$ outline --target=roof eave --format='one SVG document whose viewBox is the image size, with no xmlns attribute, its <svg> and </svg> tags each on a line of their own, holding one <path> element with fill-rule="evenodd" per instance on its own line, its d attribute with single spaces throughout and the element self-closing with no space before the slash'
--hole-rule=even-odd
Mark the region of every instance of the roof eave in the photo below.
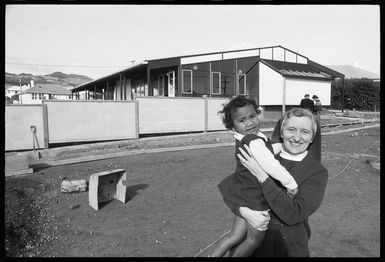
<svg viewBox="0 0 385 262">
<path fill-rule="evenodd" d="M 310 80 L 327 81 L 331 81 L 335 79 L 333 78 L 318 77 L 314 76 L 300 76 L 296 75 L 280 74 L 286 78 L 304 79 Z"/>
<path fill-rule="evenodd" d="M 147 65 L 147 63 L 142 63 L 137 65 L 136 65 L 119 71 L 105 76 L 99 78 L 82 84 L 74 87 L 74 88 L 70 90 L 72 92 L 81 91 L 82 87 L 84 87 L 91 84 L 100 82 L 112 77 L 113 76 L 118 76 L 119 74 L 131 71 L 138 70 L 142 67 L 148 66 Z"/>
</svg>

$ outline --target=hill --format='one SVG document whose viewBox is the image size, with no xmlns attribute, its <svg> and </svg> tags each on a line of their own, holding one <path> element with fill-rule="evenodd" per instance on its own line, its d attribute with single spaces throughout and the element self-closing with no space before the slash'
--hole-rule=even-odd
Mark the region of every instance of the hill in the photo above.
<svg viewBox="0 0 385 262">
<path fill-rule="evenodd" d="M 360 68 L 349 65 L 328 65 L 326 66 L 332 69 L 345 75 L 345 78 L 348 79 L 356 78 L 359 79 L 364 78 L 377 80 L 380 79 L 380 75 Z"/>
<path fill-rule="evenodd" d="M 60 72 L 55 72 L 50 74 L 44 75 L 35 75 L 23 73 L 19 74 L 5 73 L 5 85 L 18 85 L 21 78 L 21 85 L 27 85 L 33 80 L 35 84 L 57 84 L 61 85 L 65 87 L 73 87 L 94 80 L 86 75 L 67 74 Z"/>
</svg>

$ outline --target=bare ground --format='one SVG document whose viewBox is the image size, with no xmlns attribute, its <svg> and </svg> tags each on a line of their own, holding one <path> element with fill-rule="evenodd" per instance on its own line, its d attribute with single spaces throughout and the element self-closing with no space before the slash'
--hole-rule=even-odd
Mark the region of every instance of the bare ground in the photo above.
<svg viewBox="0 0 385 262">
<path fill-rule="evenodd" d="M 231 225 L 231 214 L 223 203 L 215 185 L 234 168 L 233 146 L 136 155 L 75 164 L 43 168 L 30 175 L 5 178 L 5 238 L 6 256 L 17 257 L 84 257 L 191 257 L 207 247 L 221 235 L 229 230 Z M 323 148 L 322 161 L 329 171 L 329 180 L 324 201 L 320 209 L 309 218 L 313 233 L 310 241 L 311 257 L 380 257 L 380 172 L 369 165 L 367 161 L 380 161 L 380 127 L 352 132 L 323 136 L 322 144 Z M 107 203 L 97 212 L 88 205 L 88 192 L 80 193 L 60 193 L 60 185 L 64 177 L 69 180 L 88 179 L 91 174 L 116 168 L 123 168 L 127 170 L 127 202 L 124 204 L 116 200 Z"/>
</svg>

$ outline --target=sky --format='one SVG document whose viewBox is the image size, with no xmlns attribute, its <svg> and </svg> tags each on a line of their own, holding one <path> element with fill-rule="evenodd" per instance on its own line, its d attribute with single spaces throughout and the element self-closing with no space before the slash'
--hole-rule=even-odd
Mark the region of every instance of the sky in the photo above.
<svg viewBox="0 0 385 262">
<path fill-rule="evenodd" d="M 5 14 L 5 72 L 14 74 L 29 73 L 36 75 L 44 75 L 59 71 L 63 73 L 85 75 L 95 79 L 121 70 L 146 60 L 204 53 L 273 46 L 280 45 L 323 65 L 349 65 L 380 74 L 380 5 L 132 5 L 6 5 Z"/>
</svg>

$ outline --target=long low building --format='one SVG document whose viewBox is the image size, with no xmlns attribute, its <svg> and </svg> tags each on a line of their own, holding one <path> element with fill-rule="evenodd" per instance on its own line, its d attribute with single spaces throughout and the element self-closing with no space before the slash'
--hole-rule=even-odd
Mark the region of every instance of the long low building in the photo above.
<svg viewBox="0 0 385 262">
<path fill-rule="evenodd" d="M 72 92 L 76 99 L 97 100 L 133 100 L 138 96 L 171 97 L 231 97 L 241 94 L 249 95 L 255 98 L 258 104 L 266 107 L 289 106 L 298 105 L 304 94 L 317 95 L 325 106 L 329 106 L 331 99 L 331 82 L 337 78 L 344 79 L 344 75 L 332 69 L 317 63 L 300 54 L 279 45 L 275 46 L 199 54 L 149 60 L 122 70 L 75 87 Z"/>
</svg>

